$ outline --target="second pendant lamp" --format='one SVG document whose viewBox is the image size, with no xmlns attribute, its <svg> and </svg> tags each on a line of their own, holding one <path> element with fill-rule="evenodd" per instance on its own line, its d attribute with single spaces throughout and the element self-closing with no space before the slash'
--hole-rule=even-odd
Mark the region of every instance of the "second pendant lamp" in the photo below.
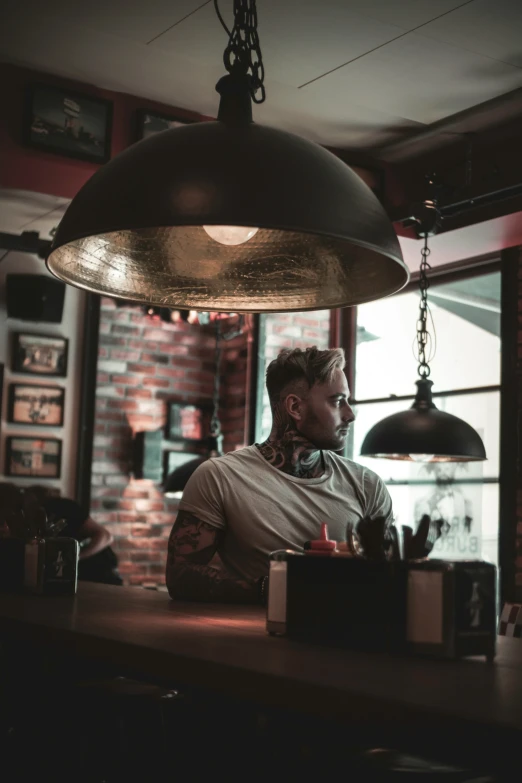
<svg viewBox="0 0 522 783">
<path fill-rule="evenodd" d="M 367 433 L 361 448 L 361 456 L 421 462 L 450 462 L 481 461 L 487 459 L 483 441 L 478 434 L 468 423 L 457 417 L 439 410 L 433 402 L 431 389 L 434 383 L 429 379 L 430 369 L 426 354 L 429 338 L 427 327 L 428 307 L 427 296 L 428 286 L 427 271 L 430 267 L 427 260 L 429 254 L 428 241 L 428 231 L 424 235 L 424 243 L 420 268 L 420 286 L 421 296 L 417 335 L 419 365 L 418 370 L 417 392 L 413 405 L 409 410 L 391 415 L 380 421 Z"/>
<path fill-rule="evenodd" d="M 229 38 L 223 61 L 228 72 L 217 84 L 220 100 L 217 122 L 192 123 L 156 134 L 128 148 L 100 169 L 76 195 L 60 223 L 46 264 L 52 273 L 66 282 L 102 295 L 177 309 L 234 312 L 277 312 L 342 307 L 378 299 L 402 289 L 409 277 L 393 227 L 375 194 L 343 161 L 322 147 L 296 135 L 253 123 L 251 101 L 264 101 L 264 70 L 257 30 L 256 0 L 234 0 L 234 27 L 229 31 L 213 2 Z"/>
</svg>

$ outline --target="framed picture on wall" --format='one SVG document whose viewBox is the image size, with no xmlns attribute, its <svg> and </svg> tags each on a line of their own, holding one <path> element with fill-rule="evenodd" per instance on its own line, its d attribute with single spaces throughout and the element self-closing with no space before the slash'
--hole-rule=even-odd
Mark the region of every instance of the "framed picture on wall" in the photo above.
<svg viewBox="0 0 522 783">
<path fill-rule="evenodd" d="M 51 438 L 35 439 L 37 438 L 7 437 L 6 442 L 6 449 L 5 472 L 6 476 L 25 476 L 36 477 L 40 479 L 55 479 L 60 478 L 61 468 L 62 440 Z"/>
<path fill-rule="evenodd" d="M 187 124 L 191 124 L 192 120 L 181 119 L 181 118 L 148 110 L 141 109 L 136 112 L 137 126 L 137 140 L 145 139 L 157 133 Z"/>
<path fill-rule="evenodd" d="M 23 141 L 28 145 L 45 151 L 102 164 L 109 160 L 111 151 L 112 102 L 89 95 L 78 93 L 69 89 L 45 84 L 33 84 L 28 87 L 23 128 Z"/>
<path fill-rule="evenodd" d="M 66 377 L 67 367 L 68 339 L 61 337 L 56 337 L 45 335 L 15 332 L 13 336 L 12 355 L 12 363 L 11 367 L 13 372 L 28 374 L 47 376 Z"/>
<path fill-rule="evenodd" d="M 167 418 L 166 439 L 171 441 L 180 440 L 201 441 L 208 433 L 210 416 L 209 411 L 202 407 L 189 404 L 185 404 L 176 402 L 167 402 Z"/>
<path fill-rule="evenodd" d="M 52 426 L 59 427 L 63 426 L 65 390 L 60 387 L 39 385 L 19 384 L 10 384 L 9 393 L 8 422 L 36 426 Z"/>
</svg>

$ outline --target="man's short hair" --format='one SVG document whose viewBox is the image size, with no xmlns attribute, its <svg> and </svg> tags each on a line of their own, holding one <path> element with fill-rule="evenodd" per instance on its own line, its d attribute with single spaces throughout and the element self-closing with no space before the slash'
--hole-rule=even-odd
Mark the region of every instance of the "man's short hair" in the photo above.
<svg viewBox="0 0 522 783">
<path fill-rule="evenodd" d="M 283 349 L 276 358 L 268 365 L 266 373 L 266 384 L 272 410 L 281 400 L 284 392 L 288 393 L 303 387 L 307 390 L 311 389 L 315 384 L 321 384 L 329 381 L 337 369 L 343 370 L 345 366 L 345 359 L 344 350 L 340 348 L 325 350 L 320 350 L 315 346 L 304 349 Z"/>
</svg>

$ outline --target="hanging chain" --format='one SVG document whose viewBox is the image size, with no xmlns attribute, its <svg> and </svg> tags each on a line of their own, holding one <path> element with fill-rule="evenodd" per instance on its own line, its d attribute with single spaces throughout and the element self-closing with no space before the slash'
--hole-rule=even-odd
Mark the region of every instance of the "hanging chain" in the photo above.
<svg viewBox="0 0 522 783">
<path fill-rule="evenodd" d="M 237 69 L 244 73 L 249 74 L 251 78 L 251 95 L 253 102 L 259 104 L 265 101 L 266 94 L 264 84 L 264 68 L 257 29 L 257 15 L 256 0 L 234 0 L 234 25 L 232 31 L 229 30 L 223 19 L 218 6 L 218 0 L 214 0 L 214 4 L 217 15 L 223 27 L 229 36 L 229 41 L 225 50 L 223 58 L 226 70 L 230 73 Z M 260 95 L 256 97 L 258 90 Z"/>
<path fill-rule="evenodd" d="M 215 366 L 214 386 L 213 395 L 213 408 L 210 426 L 210 432 L 211 436 L 218 437 L 221 433 L 221 426 L 219 418 L 220 388 L 221 357 L 222 353 L 220 345 L 221 333 L 220 322 L 218 318 L 216 321 Z"/>
<path fill-rule="evenodd" d="M 427 275 L 427 270 L 432 269 L 427 260 L 430 253 L 428 246 L 428 237 L 426 233 L 424 240 L 424 245 L 421 251 L 422 258 L 420 268 L 420 276 L 419 283 L 421 296 L 419 308 L 419 318 L 417 322 L 417 346 L 418 352 L 417 356 L 419 364 L 418 367 L 418 373 L 421 378 L 428 378 L 430 374 L 430 368 L 428 362 L 430 357 L 427 358 L 426 353 L 429 347 L 430 337 L 427 328 L 427 318 L 429 313 L 428 300 L 428 293 L 429 283 Z"/>
</svg>

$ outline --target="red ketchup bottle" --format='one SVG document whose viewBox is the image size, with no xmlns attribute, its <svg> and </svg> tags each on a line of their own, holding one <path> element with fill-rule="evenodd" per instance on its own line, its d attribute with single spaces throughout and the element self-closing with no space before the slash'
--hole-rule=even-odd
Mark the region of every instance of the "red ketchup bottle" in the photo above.
<svg viewBox="0 0 522 783">
<path fill-rule="evenodd" d="M 336 550 L 337 542 L 328 538 L 328 524 L 323 522 L 321 525 L 320 537 L 318 539 L 310 541 L 305 544 L 305 555 L 312 555 L 331 556 L 334 552 Z"/>
</svg>

